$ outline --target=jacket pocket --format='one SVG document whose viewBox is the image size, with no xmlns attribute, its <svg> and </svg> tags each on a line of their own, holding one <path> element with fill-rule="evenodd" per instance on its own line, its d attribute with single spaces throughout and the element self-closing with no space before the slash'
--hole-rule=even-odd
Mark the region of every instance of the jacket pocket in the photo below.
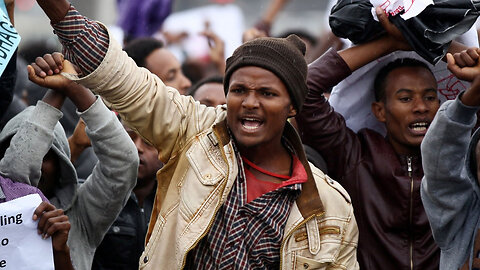
<svg viewBox="0 0 480 270">
<path fill-rule="evenodd" d="M 294 269 L 301 270 L 306 269 L 304 270 L 319 269 L 327 269 L 327 267 L 333 262 L 331 261 L 326 261 L 324 260 L 320 261 L 312 259 L 297 255 L 296 258 L 295 262 Z"/>
<path fill-rule="evenodd" d="M 199 139 L 191 145 L 186 154 L 189 162 L 192 169 L 196 175 L 198 180 L 204 185 L 215 185 L 222 179 L 226 176 L 226 165 L 224 160 L 223 160 L 221 152 L 218 146 L 214 144 L 208 136 L 199 136 Z"/>
</svg>

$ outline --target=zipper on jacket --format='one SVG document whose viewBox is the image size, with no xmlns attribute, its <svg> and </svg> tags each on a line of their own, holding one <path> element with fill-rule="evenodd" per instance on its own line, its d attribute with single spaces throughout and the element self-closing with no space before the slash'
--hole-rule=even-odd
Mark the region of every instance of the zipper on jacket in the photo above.
<svg viewBox="0 0 480 270">
<path fill-rule="evenodd" d="M 409 221 L 409 228 L 410 232 L 409 241 L 409 245 L 410 265 L 410 269 L 413 270 L 413 199 L 414 183 L 412 173 L 413 172 L 412 167 L 412 157 L 407 157 L 407 165 L 408 175 L 410 179 L 410 200 Z"/>
</svg>

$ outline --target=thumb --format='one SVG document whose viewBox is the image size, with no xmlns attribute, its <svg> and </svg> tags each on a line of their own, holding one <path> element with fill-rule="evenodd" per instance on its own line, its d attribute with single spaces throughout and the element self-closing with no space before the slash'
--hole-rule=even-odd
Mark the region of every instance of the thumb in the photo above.
<svg viewBox="0 0 480 270">
<path fill-rule="evenodd" d="M 63 67 L 64 67 L 62 71 L 63 72 L 71 74 L 75 74 L 76 75 L 77 73 L 74 66 L 70 61 L 66 60 L 64 60 L 63 63 Z"/>
<path fill-rule="evenodd" d="M 28 76 L 29 80 L 36 84 L 42 85 L 43 80 L 44 79 L 36 75 L 34 68 L 30 65 L 28 65 L 27 68 Z"/>
<path fill-rule="evenodd" d="M 456 66 L 455 60 L 452 54 L 451 53 L 447 53 L 446 57 L 447 59 L 447 67 L 452 73 L 458 77 L 458 74 L 460 70 L 460 68 L 457 64 Z"/>
<path fill-rule="evenodd" d="M 383 9 L 379 6 L 378 5 L 375 9 L 376 14 L 379 21 L 383 28 L 389 33 L 391 33 L 393 26 L 390 22 L 387 15 Z"/>
</svg>

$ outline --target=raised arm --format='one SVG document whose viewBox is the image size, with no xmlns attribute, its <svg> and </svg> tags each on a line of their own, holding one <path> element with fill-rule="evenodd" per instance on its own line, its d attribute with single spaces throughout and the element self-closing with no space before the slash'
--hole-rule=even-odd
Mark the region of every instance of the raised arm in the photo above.
<svg viewBox="0 0 480 270">
<path fill-rule="evenodd" d="M 83 85 L 102 96 L 107 106 L 119 113 L 126 124 L 135 130 L 147 141 L 153 145 L 159 150 L 161 159 L 165 164 L 173 154 L 184 145 L 186 141 L 213 123 L 219 114 L 223 114 L 224 110 L 204 107 L 198 105 L 189 97 L 181 96 L 175 89 L 167 87 L 159 78 L 143 68 L 138 68 L 132 59 L 128 57 L 117 42 L 110 38 L 108 32 L 105 27 L 80 15 L 74 8 L 70 6 L 68 13 L 61 21 L 53 25 L 66 51 L 65 57 L 81 67 L 82 77 L 61 73 L 65 76 Z M 66 10 L 64 0 L 42 0 L 42 7 L 54 24 L 59 17 L 55 14 L 63 14 Z M 48 11 L 49 5 L 53 5 L 58 12 L 53 13 Z"/>
<path fill-rule="evenodd" d="M 471 139 L 471 133 L 476 121 L 476 113 L 480 107 L 480 75 L 479 50 L 474 48 L 454 56 L 447 54 L 449 70 L 460 79 L 473 82 L 470 88 L 455 100 L 445 102 L 440 108 L 426 135 L 421 144 L 422 158 L 424 173 L 421 190 L 422 200 L 431 225 L 435 240 L 442 249 L 450 248 L 454 238 L 461 234 L 474 233 L 464 228 L 465 220 L 470 219 L 477 220 L 480 214 L 478 210 L 479 205 L 479 189 L 477 181 L 478 147 L 476 148 L 479 132 Z M 470 141 L 475 142 L 473 148 L 469 148 Z M 462 247 L 455 247 L 466 249 L 468 243 L 464 243 Z M 477 164 L 468 165 L 475 160 L 476 155 Z"/>
<path fill-rule="evenodd" d="M 271 0 L 268 7 L 264 13 L 259 21 L 255 24 L 255 28 L 262 31 L 267 35 L 269 35 L 271 27 L 277 15 L 290 0 Z"/>
<path fill-rule="evenodd" d="M 80 69 L 82 75 L 86 75 L 92 72 L 97 68 L 104 58 L 108 49 L 109 40 L 108 31 L 96 22 L 89 19 L 83 16 L 66 0 L 36 0 L 49 18 L 53 28 L 63 46 L 65 57 Z"/>
<path fill-rule="evenodd" d="M 342 181 L 344 172 L 348 171 L 348 166 L 354 166 L 361 157 L 359 142 L 356 134 L 346 127 L 344 118 L 335 112 L 323 95 L 324 91 L 334 86 L 344 79 L 357 69 L 382 56 L 399 49 L 408 49 L 408 45 L 402 41 L 401 36 L 396 28 L 389 24 L 383 12 L 380 10 L 379 18 L 391 34 L 370 42 L 352 47 L 339 52 L 329 50 L 325 54 L 309 65 L 307 81 L 309 91 L 303 109 L 296 119 L 300 129 L 303 142 L 318 151 L 326 160 L 329 172 L 337 181 Z"/>
<path fill-rule="evenodd" d="M 28 108 L 29 114 L 23 113 L 12 119 L 4 128 L 4 132 L 13 132 L 13 129 L 18 129 L 15 134 L 11 139 L 9 146 L 0 162 L 0 174 L 5 177 L 13 179 L 17 182 L 25 183 L 30 185 L 37 186 L 40 179 L 41 173 L 42 161 L 44 157 L 51 148 L 54 135 L 54 130 L 56 125 L 62 114 L 60 110 L 65 98 L 63 94 L 49 90 L 40 102 L 39 100 L 34 108 Z M 22 121 L 18 124 L 14 121 Z"/>
<path fill-rule="evenodd" d="M 79 188 L 75 207 L 80 213 L 75 216 L 83 217 L 78 220 L 72 220 L 72 223 L 77 223 L 89 233 L 83 237 L 89 240 L 91 246 L 96 247 L 101 241 L 105 233 L 125 204 L 129 195 L 136 183 L 138 167 L 138 155 L 136 147 L 114 113 L 107 109 L 100 98 L 95 97 L 91 91 L 83 86 L 71 81 L 60 75 L 46 76 L 39 76 L 45 69 L 49 74 L 48 67 L 53 67 L 62 61 L 61 54 L 54 54 L 53 58 L 44 56 L 43 61 L 38 61 L 33 67 L 29 67 L 29 78 L 37 84 L 54 89 L 65 94 L 77 107 L 78 114 L 87 126 L 86 131 L 98 160 L 91 175 L 87 179 Z M 72 72 L 68 62 L 64 62 L 64 70 Z"/>
</svg>

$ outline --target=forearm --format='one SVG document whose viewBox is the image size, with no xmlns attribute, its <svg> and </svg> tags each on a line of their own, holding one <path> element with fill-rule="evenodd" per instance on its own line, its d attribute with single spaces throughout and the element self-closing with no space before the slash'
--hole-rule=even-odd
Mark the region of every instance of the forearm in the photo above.
<svg viewBox="0 0 480 270">
<path fill-rule="evenodd" d="M 60 251 L 55 251 L 55 249 L 53 253 L 54 257 L 54 261 L 55 269 L 58 270 L 74 270 L 70 256 L 70 251 L 67 245 L 64 250 Z"/>
<path fill-rule="evenodd" d="M 89 109 L 95 102 L 97 98 L 95 96 L 90 90 L 79 84 L 75 83 L 66 91 L 68 96 L 76 106 L 79 112 L 83 112 Z M 83 152 L 86 149 L 91 145 L 89 141 L 87 145 L 81 137 L 86 136 L 82 131 L 77 133 L 77 129 L 85 129 L 85 125 L 79 123 L 77 126 L 73 135 L 67 139 L 70 147 L 71 155 L 70 159 L 73 164 Z M 81 133 L 84 136 L 80 136 Z"/>
<path fill-rule="evenodd" d="M 466 172 L 469 168 L 465 168 L 465 159 L 471 158 L 467 153 L 472 129 L 476 120 L 475 112 L 478 108 L 467 107 L 461 104 L 458 100 L 445 102 L 438 111 L 435 119 L 430 126 L 425 137 L 422 142 L 421 147 L 424 176 L 422 180 L 421 193 L 422 201 L 431 224 L 434 235 L 440 247 L 445 248 L 464 223 L 465 219 L 469 218 L 466 209 L 470 208 L 474 195 L 472 183 Z M 453 205 L 452 200 L 456 201 Z"/>
<path fill-rule="evenodd" d="M 69 137 L 68 140 L 69 145 L 70 149 L 71 157 L 70 155 L 70 160 L 73 164 L 78 159 L 85 149 L 89 148 L 88 147 L 84 145 L 77 144 L 72 138 L 73 137 Z"/>
<path fill-rule="evenodd" d="M 41 172 L 40 173 L 43 158 L 51 147 L 53 139 L 53 131 L 58 121 L 62 115 L 61 111 L 41 101 L 40 100 L 31 112 L 24 111 L 22 114 L 28 113 L 28 116 L 24 114 L 23 118 L 17 120 L 22 121 L 18 130 L 11 140 L 10 145 L 6 151 L 4 156 L 0 162 L 0 174 L 16 181 L 25 183 L 36 186 L 40 178 Z"/>
<path fill-rule="evenodd" d="M 47 90 L 47 92 L 42 99 L 42 101 L 59 110 L 61 110 L 62 107 L 66 97 L 65 96 L 63 93 L 52 90 Z"/>
<path fill-rule="evenodd" d="M 356 140 L 356 135 L 346 127 L 345 121 L 342 116 L 335 112 L 322 93 L 328 88 L 332 87 L 351 74 L 347 65 L 339 55 L 334 50 L 330 50 L 321 57 L 308 66 L 307 82 L 309 90 L 302 110 L 296 118 L 299 127 L 301 131 L 302 141 L 316 150 L 326 159 L 329 171 L 336 180 L 341 180 L 340 177 L 346 165 L 351 163 L 344 162 L 353 153 L 357 153 Z"/>
<path fill-rule="evenodd" d="M 262 18 L 262 20 L 266 23 L 271 25 L 278 13 L 282 10 L 285 5 L 289 0 L 272 0 L 267 10 Z"/>
<path fill-rule="evenodd" d="M 68 11 L 70 7 L 70 3 L 68 1 L 64 0 L 36 0 L 39 5 L 44 11 L 49 18 L 52 24 L 58 23 L 59 22 L 64 19 L 64 18 Z"/>
<path fill-rule="evenodd" d="M 113 112 L 109 111 L 102 102 L 102 99 L 97 99 L 95 103 L 88 109 L 84 112 L 80 113 L 80 117 L 85 121 L 87 128 L 87 134 L 91 141 L 95 154 L 98 158 L 98 162 L 94 168 L 92 173 L 84 183 L 79 191 L 78 202 L 80 208 L 90 209 L 83 219 L 85 222 L 85 226 L 94 226 L 94 228 L 86 228 L 87 232 L 91 229 L 93 233 L 89 234 L 89 242 L 97 245 L 100 243 L 104 233 L 110 227 L 116 216 L 124 206 L 129 195 L 135 185 L 138 168 L 138 152 L 133 142 Z"/>
<path fill-rule="evenodd" d="M 95 95 L 87 88 L 82 85 L 78 84 L 79 83 L 72 82 L 65 91 L 66 94 L 70 100 L 74 103 L 80 113 L 86 110 L 91 107 L 93 103 L 95 103 L 96 99 Z"/>
<path fill-rule="evenodd" d="M 83 16 L 72 6 L 69 5 L 65 11 L 66 1 L 60 1 L 60 4 L 55 4 L 54 11 L 48 11 L 44 9 L 46 13 L 54 13 L 49 16 L 52 21 L 52 26 L 59 39 L 63 46 L 65 57 L 81 69 L 82 75 L 87 75 L 93 72 L 100 64 L 103 60 L 108 49 L 109 41 L 108 31 L 97 23 Z M 46 0 L 43 2 L 52 2 Z"/>
<path fill-rule="evenodd" d="M 384 36 L 380 38 L 363 44 L 361 44 L 342 50 L 337 53 L 342 57 L 349 67 L 352 72 L 377 59 L 381 57 L 397 50 L 396 45 L 397 41 L 389 36 Z"/>
</svg>

